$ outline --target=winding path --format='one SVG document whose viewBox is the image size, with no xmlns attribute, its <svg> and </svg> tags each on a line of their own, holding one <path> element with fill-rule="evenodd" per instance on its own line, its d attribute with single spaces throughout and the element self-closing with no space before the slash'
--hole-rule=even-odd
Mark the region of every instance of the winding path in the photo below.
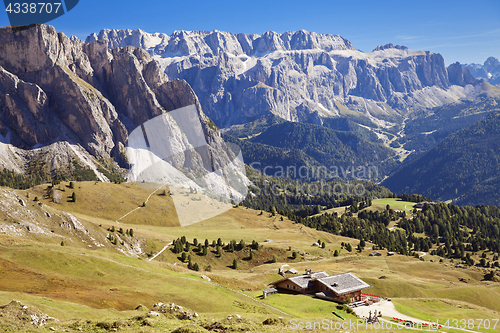
<svg viewBox="0 0 500 333">
<path fill-rule="evenodd" d="M 360 318 L 365 317 L 369 317 L 370 311 L 372 314 L 376 311 L 380 311 L 384 317 L 398 318 L 404 320 L 413 322 L 418 325 L 412 329 L 420 330 L 418 331 L 425 330 L 419 325 L 425 323 L 431 323 L 431 320 L 426 321 L 405 315 L 397 311 L 394 305 L 391 301 L 385 300 L 380 301 L 369 306 L 363 306 L 357 307 L 353 309 L 354 311 Z M 479 333 L 476 331 L 466 329 L 454 328 L 462 331 L 474 333 Z M 381 318 L 380 320 L 388 323 L 390 322 L 395 326 L 396 324 L 386 319 Z M 428 328 L 429 331 L 437 331 L 437 329 Z M 408 327 L 409 329 L 412 327 Z M 445 327 L 442 328 L 446 329 Z"/>
<path fill-rule="evenodd" d="M 154 259 L 167 249 L 169 246 L 173 244 L 172 240 L 171 242 L 167 244 L 164 248 L 151 258 L 147 260 L 150 261 Z"/>
<path fill-rule="evenodd" d="M 139 206 L 132 210 L 127 213 L 115 221 L 115 222 L 119 224 L 120 219 L 121 220 L 130 214 L 137 210 L 141 208 L 143 208 L 143 206 Z M 150 193 L 145 202 L 146 203 L 147 203 L 152 195 L 157 192 L 160 188 L 164 186 L 165 185 L 161 185 L 161 186 L 152 192 Z"/>
</svg>

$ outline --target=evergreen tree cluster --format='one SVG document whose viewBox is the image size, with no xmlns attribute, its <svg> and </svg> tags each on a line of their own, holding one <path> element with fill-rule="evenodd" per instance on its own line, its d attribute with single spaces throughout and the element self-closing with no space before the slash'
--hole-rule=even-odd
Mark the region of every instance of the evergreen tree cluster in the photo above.
<svg viewBox="0 0 500 333">
<path fill-rule="evenodd" d="M 253 251 L 259 249 L 259 244 L 254 239 L 249 246 L 243 239 L 238 242 L 235 239 L 226 244 L 222 242 L 221 237 L 211 242 L 207 239 L 200 243 L 195 237 L 192 242 L 187 241 L 186 237 L 183 236 L 173 241 L 171 250 L 173 253 L 181 255 L 180 260 L 183 262 L 188 262 L 188 269 L 199 270 L 199 266 L 197 264 L 193 264 L 191 260 L 191 256 L 190 252 L 194 252 L 199 256 L 207 256 L 210 248 L 219 258 L 225 253 L 233 253 L 237 251 L 242 251 L 247 247 L 249 250 L 249 255 L 245 260 L 253 260 Z M 233 268 L 236 269 L 238 265 L 233 263 Z"/>
<path fill-rule="evenodd" d="M 403 219 L 397 224 L 409 234 L 408 240 L 413 243 L 417 251 L 427 251 L 433 244 L 438 248 L 432 252 L 440 257 L 459 259 L 472 266 L 475 262 L 470 257 L 470 252 L 487 251 L 494 253 L 497 262 L 500 251 L 500 208 L 495 206 L 478 206 L 474 207 L 468 206 L 462 207 L 455 205 L 438 203 L 434 205 L 425 204 L 422 211 L 418 211 L 413 219 Z M 417 237 L 413 236 L 414 233 L 423 233 L 427 236 L 426 242 L 418 241 Z M 483 261 L 482 266 L 487 265 Z"/>
<path fill-rule="evenodd" d="M 97 178 L 93 170 L 84 168 L 73 159 L 72 166 L 65 169 L 58 169 L 53 171 L 52 174 L 47 173 L 45 163 L 36 158 L 27 163 L 25 175 L 16 172 L 12 170 L 4 169 L 0 169 L 0 186 L 4 186 L 16 189 L 20 189 L 24 190 L 45 183 L 52 183 L 52 185 L 56 185 L 63 181 L 73 180 L 76 181 L 97 181 Z"/>
<path fill-rule="evenodd" d="M 486 257 L 478 263 L 481 267 L 498 267 L 498 256 L 500 252 L 500 208 L 495 206 L 461 207 L 445 203 L 425 204 L 422 210 L 415 210 L 415 215 L 408 219 L 405 212 L 395 211 L 389 207 L 382 211 L 363 210 L 358 212 L 356 217 L 352 212 L 357 210 L 354 206 L 368 203 L 353 199 L 352 204 L 343 215 L 326 213 L 319 215 L 315 215 L 315 208 L 310 206 L 294 211 L 282 210 L 278 209 L 277 213 L 286 216 L 291 220 L 319 230 L 359 240 L 357 250 L 361 252 L 366 246 L 366 242 L 371 242 L 379 249 L 385 249 L 405 255 L 418 255 L 419 250 L 446 258 L 460 259 L 465 263 L 471 265 L 475 264 L 470 254 L 480 251 L 493 253 L 488 262 Z M 386 228 L 393 221 L 397 221 L 399 227 L 392 230 Z M 351 253 L 352 249 L 351 244 L 347 243 L 341 246 Z M 405 196 L 405 199 L 422 200 L 420 196 Z"/>
<path fill-rule="evenodd" d="M 352 205 L 353 201 L 364 202 L 363 206 L 356 206 L 360 209 L 371 205 L 371 198 L 377 197 L 379 198 L 392 197 L 396 196 L 385 188 L 368 181 L 362 180 L 355 180 L 351 181 L 339 180 L 310 182 L 285 178 L 279 178 L 261 175 L 247 168 L 247 173 L 253 184 L 249 189 L 249 193 L 241 205 L 247 207 L 257 210 L 268 209 L 269 213 L 273 213 L 273 208 L 284 210 L 305 210 L 304 213 L 296 213 L 307 217 L 314 208 L 318 214 L 322 207 L 328 209 L 341 206 Z"/>
</svg>

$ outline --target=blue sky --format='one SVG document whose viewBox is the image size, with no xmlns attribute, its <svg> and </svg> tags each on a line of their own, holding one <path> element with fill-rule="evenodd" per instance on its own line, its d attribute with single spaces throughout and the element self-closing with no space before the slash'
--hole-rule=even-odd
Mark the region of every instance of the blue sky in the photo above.
<svg viewBox="0 0 500 333">
<path fill-rule="evenodd" d="M 49 23 L 67 35 L 75 35 L 83 39 L 90 33 L 99 31 L 104 28 L 118 29 L 126 28 L 135 29 L 139 28 L 148 32 L 162 32 L 170 34 L 175 30 L 215 30 L 260 34 L 265 31 L 272 30 L 277 32 L 294 31 L 302 29 L 323 33 L 338 34 L 347 39 L 357 48 L 367 53 L 377 46 L 389 43 L 404 45 L 414 50 L 427 50 L 442 54 L 447 65 L 458 61 L 462 63 L 483 63 L 489 55 L 500 59 L 500 0 L 476 0 L 472 1 L 456 0 L 414 0 L 410 1 L 358 0 L 343 1 L 335 0 L 254 0 L 250 1 L 234 0 L 230 1 L 218 0 L 176 0 L 146 0 L 142 1 L 132 0 L 112 1 L 80 0 L 79 4 L 70 12 Z M 9 25 L 6 13 L 0 14 L 0 27 Z"/>
</svg>

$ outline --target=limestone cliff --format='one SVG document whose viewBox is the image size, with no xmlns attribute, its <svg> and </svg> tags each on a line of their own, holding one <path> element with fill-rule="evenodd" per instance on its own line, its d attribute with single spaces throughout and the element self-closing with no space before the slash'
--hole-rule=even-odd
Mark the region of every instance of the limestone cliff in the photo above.
<svg viewBox="0 0 500 333">
<path fill-rule="evenodd" d="M 194 105 L 210 157 L 214 165 L 229 165 L 235 157 L 232 151 L 225 145 L 212 121 L 205 115 L 195 94 L 186 81 L 175 79 L 171 82 L 148 51 L 130 46 L 110 49 L 105 41 L 86 43 L 74 38 L 69 38 L 48 25 L 32 25 L 19 28 L 0 28 L 0 149 L 5 152 L 0 158 L 1 166 L 21 171 L 29 160 L 35 157 L 42 159 L 49 171 L 71 164 L 74 160 L 95 171 L 102 180 L 106 178 L 96 170 L 102 161 L 113 159 L 122 167 L 128 168 L 131 162 L 125 154 L 131 132 L 151 119 L 183 107 Z M 177 167 L 189 173 L 206 174 L 214 170 L 213 166 L 207 169 L 206 164 L 189 141 L 185 133 L 181 131 L 177 137 L 165 135 L 168 144 L 175 148 L 174 154 L 189 155 Z M 172 120 L 174 126 L 181 126 Z"/>
<path fill-rule="evenodd" d="M 280 34 L 270 31 L 261 35 L 249 34 L 236 34 L 218 31 L 176 31 L 170 36 L 160 33 L 150 34 L 140 30 L 105 30 L 87 37 L 88 42 L 98 40 L 106 41 L 110 48 L 131 45 L 145 49 L 158 62 L 170 79 L 177 78 L 186 80 L 196 92 L 207 115 L 219 125 L 224 127 L 245 122 L 271 113 L 292 121 L 320 123 L 322 118 L 341 116 L 346 108 L 362 115 L 383 126 L 385 120 L 398 122 L 408 114 L 408 109 L 418 109 L 437 106 L 465 99 L 474 100 L 482 90 L 472 88 L 480 83 L 468 77 L 462 81 L 453 73 L 452 79 L 441 55 L 426 51 L 414 51 L 402 46 L 387 44 L 367 53 L 356 50 L 350 42 L 338 35 L 320 34 L 303 30 Z"/>
</svg>

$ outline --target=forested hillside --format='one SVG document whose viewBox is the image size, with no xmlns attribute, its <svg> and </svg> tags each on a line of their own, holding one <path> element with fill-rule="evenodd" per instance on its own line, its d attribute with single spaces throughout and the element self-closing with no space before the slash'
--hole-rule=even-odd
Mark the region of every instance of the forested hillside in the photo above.
<svg viewBox="0 0 500 333">
<path fill-rule="evenodd" d="M 397 164 L 394 152 L 382 144 L 373 133 L 362 128 L 358 125 L 344 119 L 338 121 L 330 120 L 327 125 L 335 129 L 318 125 L 288 122 L 277 122 L 241 127 L 227 132 L 224 138 L 241 146 L 245 163 L 263 168 L 269 166 L 265 173 L 269 175 L 281 176 L 278 168 L 296 167 L 297 171 L 300 166 L 312 168 L 321 166 L 328 171 L 313 177 L 306 177 L 296 174 L 288 174 L 288 178 L 309 178 L 313 180 L 339 178 L 345 178 L 345 174 L 341 173 L 349 168 L 371 168 L 376 171 L 368 177 L 357 177 L 376 181 Z M 245 140 L 239 140 L 231 136 L 245 137 Z"/>
<path fill-rule="evenodd" d="M 381 183 L 396 193 L 419 193 L 440 200 L 446 200 L 453 199 L 455 203 L 463 205 L 480 203 L 494 205 L 500 204 L 500 155 L 500 112 L 495 112 L 478 122 L 449 136 L 430 151 L 408 165 L 391 177 Z"/>
</svg>

